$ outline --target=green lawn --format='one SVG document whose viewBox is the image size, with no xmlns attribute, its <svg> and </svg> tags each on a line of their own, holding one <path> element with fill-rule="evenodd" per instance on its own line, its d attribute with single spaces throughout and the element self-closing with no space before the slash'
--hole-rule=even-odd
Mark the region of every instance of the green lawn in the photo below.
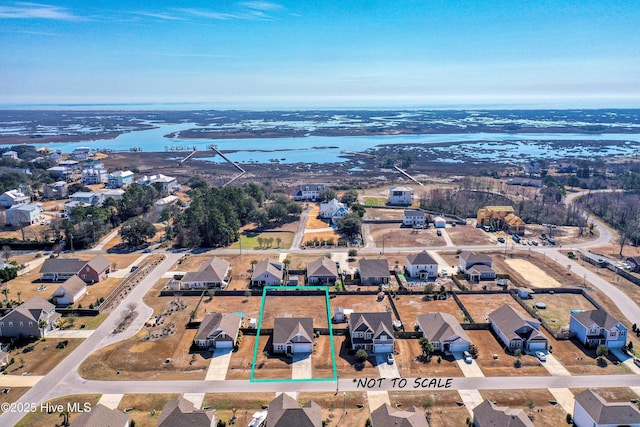
<svg viewBox="0 0 640 427">
<path fill-rule="evenodd" d="M 243 249 L 290 249 L 293 239 L 294 233 L 290 232 L 264 232 L 260 233 L 252 232 L 245 232 L 241 234 L 241 240 L 232 244 L 229 248 L 240 249 L 240 241 Z M 264 239 L 261 246 L 258 239 L 258 238 Z M 280 246 L 278 244 L 277 238 L 281 239 Z M 269 239 L 273 239 L 270 243 L 266 241 Z"/>
<path fill-rule="evenodd" d="M 91 330 L 95 329 L 107 318 L 108 314 L 107 313 L 103 313 L 96 316 L 82 316 L 76 317 L 72 325 L 68 321 L 64 328 L 67 329 L 74 329 L 76 330 L 81 329 L 81 325 L 85 325 L 83 329 Z"/>
<path fill-rule="evenodd" d="M 382 197 L 365 197 L 364 200 L 364 205 L 367 206 L 385 206 L 387 201 L 387 199 Z"/>
</svg>

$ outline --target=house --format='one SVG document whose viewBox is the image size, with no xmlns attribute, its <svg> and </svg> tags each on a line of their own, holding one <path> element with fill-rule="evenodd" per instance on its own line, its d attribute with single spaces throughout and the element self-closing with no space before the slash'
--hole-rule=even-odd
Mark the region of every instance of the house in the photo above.
<svg viewBox="0 0 640 427">
<path fill-rule="evenodd" d="M 623 347 L 627 343 L 628 329 L 624 325 L 606 311 L 602 309 L 577 312 L 572 312 L 570 316 L 570 332 L 575 333 L 578 340 L 586 347 L 596 347 L 599 345 L 604 345 L 609 349 L 614 349 Z"/>
<path fill-rule="evenodd" d="M 349 214 L 350 213 L 350 209 L 348 207 L 344 206 L 336 210 L 331 217 L 331 224 L 337 224 L 339 220 L 343 218 Z"/>
<path fill-rule="evenodd" d="M 58 165 L 58 166 L 51 167 L 47 169 L 50 175 L 57 178 L 66 180 L 70 180 L 73 174 L 74 174 L 74 170 L 73 169 L 66 166 L 62 166 Z"/>
<path fill-rule="evenodd" d="M 271 427 L 322 427 L 322 414 L 321 407 L 316 403 L 312 401 L 301 407 L 298 406 L 297 400 L 285 393 L 281 393 L 269 404 L 267 412 L 266 426 Z"/>
<path fill-rule="evenodd" d="M 309 284 L 334 284 L 338 277 L 336 264 L 327 257 L 322 257 L 307 264 L 307 278 Z"/>
<path fill-rule="evenodd" d="M 90 153 L 91 151 L 90 147 L 79 147 L 75 148 L 72 154 L 74 159 L 78 161 L 86 160 L 90 157 Z"/>
<path fill-rule="evenodd" d="M 108 173 L 105 168 L 103 164 L 99 162 L 95 162 L 87 165 L 83 169 L 81 173 L 81 180 L 83 185 L 89 185 L 102 184 L 107 183 L 108 179 Z"/>
<path fill-rule="evenodd" d="M 504 219 L 505 226 L 507 231 L 511 234 L 516 235 L 521 235 L 521 236 L 525 234 L 526 226 L 525 222 L 519 217 L 514 214 L 508 214 Z"/>
<path fill-rule="evenodd" d="M 320 198 L 320 193 L 326 188 L 326 184 L 300 184 L 299 189 L 293 192 L 292 197 L 297 201 L 315 201 Z"/>
<path fill-rule="evenodd" d="M 157 184 L 160 188 L 161 194 L 165 196 L 179 190 L 180 186 L 178 183 L 176 178 L 168 176 L 161 174 L 155 174 L 157 175 L 144 176 L 136 181 L 139 185 L 150 185 Z"/>
<path fill-rule="evenodd" d="M 284 318 L 280 317 L 275 319 L 273 331 L 273 353 L 283 353 L 289 355 L 304 353 L 311 353 L 313 350 L 313 318 Z"/>
<path fill-rule="evenodd" d="M 335 198 L 334 198 L 328 202 L 320 204 L 319 212 L 319 216 L 324 219 L 331 219 L 335 212 L 341 208 L 345 208 L 346 206 L 345 204 L 340 202 Z"/>
<path fill-rule="evenodd" d="M 58 306 L 65 306 L 74 304 L 80 300 L 87 292 L 86 283 L 76 275 L 73 275 L 57 288 L 53 293 L 50 299 Z"/>
<path fill-rule="evenodd" d="M 386 258 L 374 259 L 368 259 L 364 258 L 359 260 L 358 264 L 358 268 L 360 276 L 360 281 L 362 284 L 371 285 L 388 284 L 390 279 L 390 270 L 388 261 Z"/>
<path fill-rule="evenodd" d="M 459 254 L 459 271 L 460 273 L 469 275 L 470 280 L 492 280 L 496 278 L 496 273 L 492 266 L 492 261 L 491 257 L 485 254 L 466 251 Z"/>
<path fill-rule="evenodd" d="M 405 410 L 396 409 L 387 403 L 386 403 L 371 412 L 371 423 L 373 427 L 388 427 L 392 426 L 403 427 L 430 427 L 423 412 L 415 406 L 413 406 Z"/>
<path fill-rule="evenodd" d="M 92 407 L 90 411 L 82 412 L 70 423 L 70 427 L 130 427 L 129 415 L 115 409 L 108 408 L 102 404 L 97 404 L 96 406 Z"/>
<path fill-rule="evenodd" d="M 470 339 L 460 324 L 453 315 L 446 313 L 433 312 L 424 314 L 417 315 L 417 324 L 424 337 L 428 338 L 433 345 L 435 350 L 445 353 L 452 353 L 468 351 L 471 345 Z"/>
<path fill-rule="evenodd" d="M 43 338 L 49 332 L 55 328 L 60 317 L 59 313 L 55 312 L 55 306 L 49 302 L 38 296 L 34 296 L 27 301 L 15 308 L 6 315 L 0 319 L 0 336 L 5 337 L 28 337 L 33 336 L 37 338 Z"/>
<path fill-rule="evenodd" d="M 161 213 L 166 209 L 171 206 L 177 203 L 179 199 L 178 198 L 178 197 L 173 195 L 169 195 L 156 201 L 154 205 L 156 212 Z"/>
<path fill-rule="evenodd" d="M 440 229 L 446 228 L 446 219 L 440 216 L 435 216 L 434 219 L 434 227 Z"/>
<path fill-rule="evenodd" d="M 42 219 L 43 215 L 41 205 L 37 204 L 24 204 L 10 207 L 5 213 L 6 217 L 6 222 L 11 225 L 17 227 L 36 224 Z"/>
<path fill-rule="evenodd" d="M 100 196 L 96 193 L 92 192 L 76 192 L 70 196 L 71 202 L 80 202 L 84 203 L 88 205 L 98 205 L 101 200 Z"/>
<path fill-rule="evenodd" d="M 78 170 L 79 166 L 79 161 L 75 160 L 64 160 L 59 162 L 58 161 L 58 166 L 60 166 L 68 168 L 75 172 L 76 171 Z"/>
<path fill-rule="evenodd" d="M 634 272 L 640 272 L 640 257 L 636 256 L 634 257 L 628 257 L 625 262 L 631 266 L 631 270 Z"/>
<path fill-rule="evenodd" d="M 284 264 L 278 262 L 269 258 L 265 258 L 257 263 L 254 267 L 251 279 L 251 286 L 278 286 L 283 284 L 284 274 Z"/>
<path fill-rule="evenodd" d="M 389 191 L 388 205 L 411 205 L 413 201 L 414 191 L 411 187 L 393 187 Z"/>
<path fill-rule="evenodd" d="M 405 270 L 410 277 L 424 279 L 430 279 L 438 277 L 438 264 L 425 250 L 417 254 L 411 254 L 406 257 L 406 261 Z"/>
<path fill-rule="evenodd" d="M 78 275 L 82 280 L 89 284 L 99 282 L 107 278 L 111 270 L 111 262 L 102 255 L 98 255 L 88 262 L 77 258 L 49 258 L 45 260 L 40 269 L 40 280 L 47 282 L 65 281 L 74 275 Z"/>
<path fill-rule="evenodd" d="M 393 322 L 390 312 L 377 312 L 375 313 L 351 313 L 349 320 L 349 330 L 352 350 L 363 349 L 369 352 L 378 353 L 392 353 L 394 348 Z"/>
<path fill-rule="evenodd" d="M 486 206 L 478 210 L 477 215 L 477 225 L 481 227 L 486 227 L 492 231 L 504 230 L 514 234 L 523 235 L 525 231 L 525 222 L 515 214 L 515 209 L 511 206 Z"/>
<path fill-rule="evenodd" d="M 109 174 L 107 180 L 107 184 L 108 188 L 112 189 L 119 188 L 126 188 L 133 183 L 134 173 L 128 170 L 124 171 L 116 171 Z"/>
<path fill-rule="evenodd" d="M 491 327 L 506 347 L 512 352 L 518 349 L 527 352 L 534 352 L 540 350 L 546 350 L 548 347 L 548 339 L 540 331 L 540 322 L 531 318 L 526 318 L 510 306 L 506 304 L 489 314 L 488 319 L 491 324 Z"/>
<path fill-rule="evenodd" d="M 10 150 L 3 153 L 2 154 L 3 161 L 4 159 L 19 160 L 18 152 Z"/>
<path fill-rule="evenodd" d="M 216 422 L 215 410 L 211 409 L 201 410 L 196 409 L 193 403 L 181 396 L 179 396 L 168 402 L 163 408 L 157 423 L 157 427 L 170 427 L 187 426 L 210 427 L 214 427 Z"/>
<path fill-rule="evenodd" d="M 125 192 L 125 190 L 121 189 L 101 189 L 96 192 L 100 199 L 100 204 L 101 204 L 108 199 L 111 198 L 115 200 L 123 200 Z"/>
<path fill-rule="evenodd" d="M 231 278 L 231 266 L 229 262 L 219 257 L 213 257 L 202 265 L 197 272 L 187 272 L 180 282 L 180 289 L 209 289 L 218 288 L 225 289 Z"/>
<path fill-rule="evenodd" d="M 201 348 L 226 349 L 232 349 L 237 341 L 238 334 L 243 317 L 236 313 L 225 313 L 213 312 L 205 315 L 202 321 L 194 339 L 195 345 Z"/>
<path fill-rule="evenodd" d="M 66 181 L 58 181 L 51 184 L 43 184 L 42 190 L 44 197 L 48 199 L 62 199 L 67 197 L 68 193 L 68 185 Z"/>
<path fill-rule="evenodd" d="M 628 402 L 608 402 L 592 390 L 586 390 L 575 396 L 573 420 L 574 425 L 578 427 L 613 427 L 617 426 L 640 427 L 640 412 L 635 404 Z"/>
<path fill-rule="evenodd" d="M 25 195 L 22 191 L 15 189 L 4 192 L 0 197 L 0 206 L 7 208 L 14 206 L 30 203 L 30 196 Z"/>
<path fill-rule="evenodd" d="M 512 409 L 508 407 L 499 407 L 489 400 L 485 400 L 473 409 L 473 427 L 534 427 L 533 423 L 527 416 L 524 410 L 520 409 Z"/>
<path fill-rule="evenodd" d="M 420 209 L 405 209 L 403 212 L 403 225 L 407 226 L 420 227 L 424 227 L 426 223 L 426 212 Z"/>
</svg>

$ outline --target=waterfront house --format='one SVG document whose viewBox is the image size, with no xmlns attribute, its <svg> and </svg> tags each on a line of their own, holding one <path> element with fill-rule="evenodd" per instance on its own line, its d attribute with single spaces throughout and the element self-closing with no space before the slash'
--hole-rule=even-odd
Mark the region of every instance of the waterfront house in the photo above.
<svg viewBox="0 0 640 427">
<path fill-rule="evenodd" d="M 391 205 L 407 206 L 412 204 L 413 200 L 414 192 L 413 188 L 407 187 L 392 187 L 389 191 L 388 204 Z"/>
</svg>

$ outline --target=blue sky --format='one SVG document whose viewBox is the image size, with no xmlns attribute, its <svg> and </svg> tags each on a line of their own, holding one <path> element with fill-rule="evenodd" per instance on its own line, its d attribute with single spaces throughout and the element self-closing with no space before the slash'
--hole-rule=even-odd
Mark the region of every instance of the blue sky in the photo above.
<svg viewBox="0 0 640 427">
<path fill-rule="evenodd" d="M 17 2 L 0 0 L 0 104 L 75 103 L 201 102 L 216 107 L 357 107 L 520 104 L 525 105 L 640 106 L 640 1 L 440 1 L 356 1 L 192 1 L 169 2 L 155 1 L 85 0 L 50 2 Z"/>
</svg>

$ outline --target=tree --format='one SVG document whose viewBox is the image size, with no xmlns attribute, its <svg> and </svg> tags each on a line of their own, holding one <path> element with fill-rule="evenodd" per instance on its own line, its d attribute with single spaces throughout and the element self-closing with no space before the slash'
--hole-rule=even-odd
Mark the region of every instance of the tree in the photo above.
<svg viewBox="0 0 640 427">
<path fill-rule="evenodd" d="M 338 220 L 337 227 L 337 232 L 342 236 L 348 239 L 353 239 L 361 236 L 361 231 L 362 219 L 356 214 L 351 213 Z"/>
<path fill-rule="evenodd" d="M 608 356 L 609 351 L 606 345 L 602 344 L 600 344 L 596 349 L 596 355 L 602 362 L 604 357 Z"/>
<path fill-rule="evenodd" d="M 256 259 L 252 259 L 250 262 L 251 266 L 251 270 L 253 271 L 255 266 L 258 262 Z"/>
<path fill-rule="evenodd" d="M 343 204 L 344 203 L 349 206 L 356 202 L 358 199 L 358 193 L 355 189 L 350 189 L 345 192 L 342 196 L 340 200 Z"/>
<path fill-rule="evenodd" d="M 244 302 L 248 302 L 248 301 L 252 294 L 251 290 L 247 289 L 244 293 L 245 298 Z"/>
<path fill-rule="evenodd" d="M 8 295 L 10 292 L 10 290 L 6 287 L 0 292 L 4 295 L 4 300 L 6 304 L 8 301 Z"/>
<path fill-rule="evenodd" d="M 429 295 L 433 294 L 435 286 L 434 283 L 430 282 L 429 282 L 425 285 L 424 289 L 424 293 L 427 295 Z"/>
<path fill-rule="evenodd" d="M 9 260 L 12 255 L 12 251 L 9 245 L 3 245 L 2 248 L 2 257 L 4 258 L 5 262 L 9 262 Z"/>
<path fill-rule="evenodd" d="M 422 351 L 422 354 L 425 359 L 428 360 L 430 355 L 434 350 L 434 346 L 433 345 L 427 337 L 423 337 L 419 339 L 419 343 L 421 347 Z"/>
<path fill-rule="evenodd" d="M 59 414 L 60 415 L 58 416 L 63 418 L 62 426 L 64 427 L 66 427 L 70 426 L 69 420 L 69 416 L 70 414 L 69 410 L 65 409 L 66 410 L 62 410 Z"/>
<path fill-rule="evenodd" d="M 141 218 L 134 218 L 124 223 L 119 232 L 119 234 L 124 242 L 131 246 L 139 246 L 147 242 L 151 238 L 155 236 L 156 230 L 154 226 L 151 222 Z"/>
<path fill-rule="evenodd" d="M 348 256 L 352 258 L 357 256 L 358 253 L 356 249 L 349 249 L 348 254 Z"/>
<path fill-rule="evenodd" d="M 522 357 L 523 353 L 521 349 L 517 349 L 514 351 L 514 355 L 516 358 L 515 366 L 516 368 L 520 368 L 522 363 Z"/>
<path fill-rule="evenodd" d="M 45 333 L 44 331 L 48 326 L 49 324 L 47 320 L 43 319 L 41 319 L 38 324 L 39 327 L 41 331 L 42 336 L 44 337 Z"/>
<path fill-rule="evenodd" d="M 358 363 L 362 363 L 366 361 L 367 360 L 369 356 L 366 350 L 362 349 L 358 349 L 356 352 L 355 356 Z"/>
<path fill-rule="evenodd" d="M 286 257 L 283 261 L 283 263 L 286 271 L 287 269 L 288 271 L 289 266 L 291 263 L 291 259 L 287 258 Z"/>
<path fill-rule="evenodd" d="M 422 406 L 425 411 L 426 411 L 426 415 L 427 421 L 430 421 L 431 411 L 432 407 L 433 409 L 434 404 L 433 400 L 429 398 L 427 398 L 422 401 Z"/>
<path fill-rule="evenodd" d="M 331 188 L 326 188 L 319 193 L 318 201 L 321 202 L 327 202 L 333 199 L 334 198 L 336 198 L 337 194 L 335 190 Z"/>
</svg>

